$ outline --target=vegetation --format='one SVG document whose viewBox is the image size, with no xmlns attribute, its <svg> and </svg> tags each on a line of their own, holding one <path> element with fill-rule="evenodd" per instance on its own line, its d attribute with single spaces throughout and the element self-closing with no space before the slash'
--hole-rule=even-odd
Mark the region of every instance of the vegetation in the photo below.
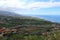
<svg viewBox="0 0 60 40">
<path fill-rule="evenodd" d="M 7 16 L 0 16 L 0 27 L 12 27 L 20 25 L 38 25 L 51 26 L 52 24 L 56 24 L 57 25 L 59 23 L 55 23 L 41 19 L 28 17 L 29 18 L 23 17 L 19 17 L 21 18 L 17 17 Z"/>
<path fill-rule="evenodd" d="M 60 25 L 59 23 L 55 23 L 41 19 L 37 18 L 26 17 L 22 17 L 8 16 L 0 16 L 0 27 L 8 27 L 9 28 L 14 27 L 18 27 L 19 25 L 23 25 L 22 28 L 17 28 L 17 33 L 15 34 L 11 34 L 10 36 L 6 37 L 0 37 L 0 40 L 60 40 L 60 27 L 59 29 Z M 27 25 L 29 26 L 24 26 Z"/>
<path fill-rule="evenodd" d="M 11 35 L 10 37 L 0 37 L 0 40 L 60 40 L 60 30 L 57 31 L 50 34 L 39 35 L 33 34 L 35 35 L 23 35 L 19 33 Z"/>
</svg>

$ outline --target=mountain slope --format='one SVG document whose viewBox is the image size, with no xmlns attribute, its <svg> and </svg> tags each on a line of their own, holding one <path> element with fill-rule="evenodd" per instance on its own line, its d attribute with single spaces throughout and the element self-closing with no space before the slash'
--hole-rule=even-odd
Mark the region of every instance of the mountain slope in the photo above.
<svg viewBox="0 0 60 40">
<path fill-rule="evenodd" d="M 12 27 L 20 25 L 41 25 L 39 26 L 43 25 L 44 27 L 47 26 L 52 26 L 52 24 L 58 25 L 56 24 L 60 25 L 58 23 L 54 23 L 49 21 L 46 21 L 46 20 L 33 17 L 22 16 L 14 13 L 13 12 L 1 11 L 0 12 L 0 27 Z M 2 16 L 1 17 L 1 15 L 2 15 Z"/>
<path fill-rule="evenodd" d="M 5 11 L 0 11 L 0 15 L 9 16 L 20 16 L 20 15 L 13 12 Z"/>
</svg>

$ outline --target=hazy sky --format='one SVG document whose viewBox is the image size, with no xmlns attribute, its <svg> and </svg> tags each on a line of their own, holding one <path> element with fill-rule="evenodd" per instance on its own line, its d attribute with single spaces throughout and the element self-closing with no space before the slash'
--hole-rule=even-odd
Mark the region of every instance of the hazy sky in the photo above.
<svg viewBox="0 0 60 40">
<path fill-rule="evenodd" d="M 60 15 L 60 0 L 0 0 L 0 10 L 15 11 L 17 13 L 25 15 Z"/>
</svg>

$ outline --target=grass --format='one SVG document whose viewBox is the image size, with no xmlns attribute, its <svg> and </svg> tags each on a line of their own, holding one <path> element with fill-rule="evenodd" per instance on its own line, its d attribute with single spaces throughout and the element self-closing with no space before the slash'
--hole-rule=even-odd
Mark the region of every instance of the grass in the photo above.
<svg viewBox="0 0 60 40">
<path fill-rule="evenodd" d="M 8 39 L 4 37 L 0 37 L 0 40 L 60 40 L 60 30 L 55 32 L 54 32 L 48 35 L 49 34 L 45 35 L 26 35 L 28 36 L 24 35 L 26 36 L 19 34 L 15 34 L 10 36 L 9 39 Z"/>
</svg>

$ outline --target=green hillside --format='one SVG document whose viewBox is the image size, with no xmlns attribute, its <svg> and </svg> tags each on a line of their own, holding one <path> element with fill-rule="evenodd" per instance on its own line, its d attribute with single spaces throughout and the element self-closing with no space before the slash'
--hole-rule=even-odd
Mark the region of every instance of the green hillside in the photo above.
<svg viewBox="0 0 60 40">
<path fill-rule="evenodd" d="M 37 18 L 36 17 L 28 17 L 28 16 L 3 16 L 3 15 L 0 15 L 0 28 L 2 28 L 2 27 L 6 27 L 10 29 L 10 28 L 14 28 L 15 27 L 17 29 L 17 32 L 16 33 L 12 33 L 12 32 L 8 33 L 8 37 L 6 33 L 6 37 L 5 36 L 2 37 L 0 36 L 0 40 L 57 40 L 57 39 L 60 40 L 59 38 L 60 38 L 60 24 L 59 23 L 51 22 L 43 19 Z M 1 35 L 1 34 L 0 35 Z"/>
<path fill-rule="evenodd" d="M 33 17 L 22 16 L 18 17 L 12 16 L 0 16 L 0 27 L 12 27 L 20 25 L 40 25 L 47 26 L 51 26 L 53 24 L 57 24 L 59 23 L 54 23 L 46 20 Z"/>
</svg>

